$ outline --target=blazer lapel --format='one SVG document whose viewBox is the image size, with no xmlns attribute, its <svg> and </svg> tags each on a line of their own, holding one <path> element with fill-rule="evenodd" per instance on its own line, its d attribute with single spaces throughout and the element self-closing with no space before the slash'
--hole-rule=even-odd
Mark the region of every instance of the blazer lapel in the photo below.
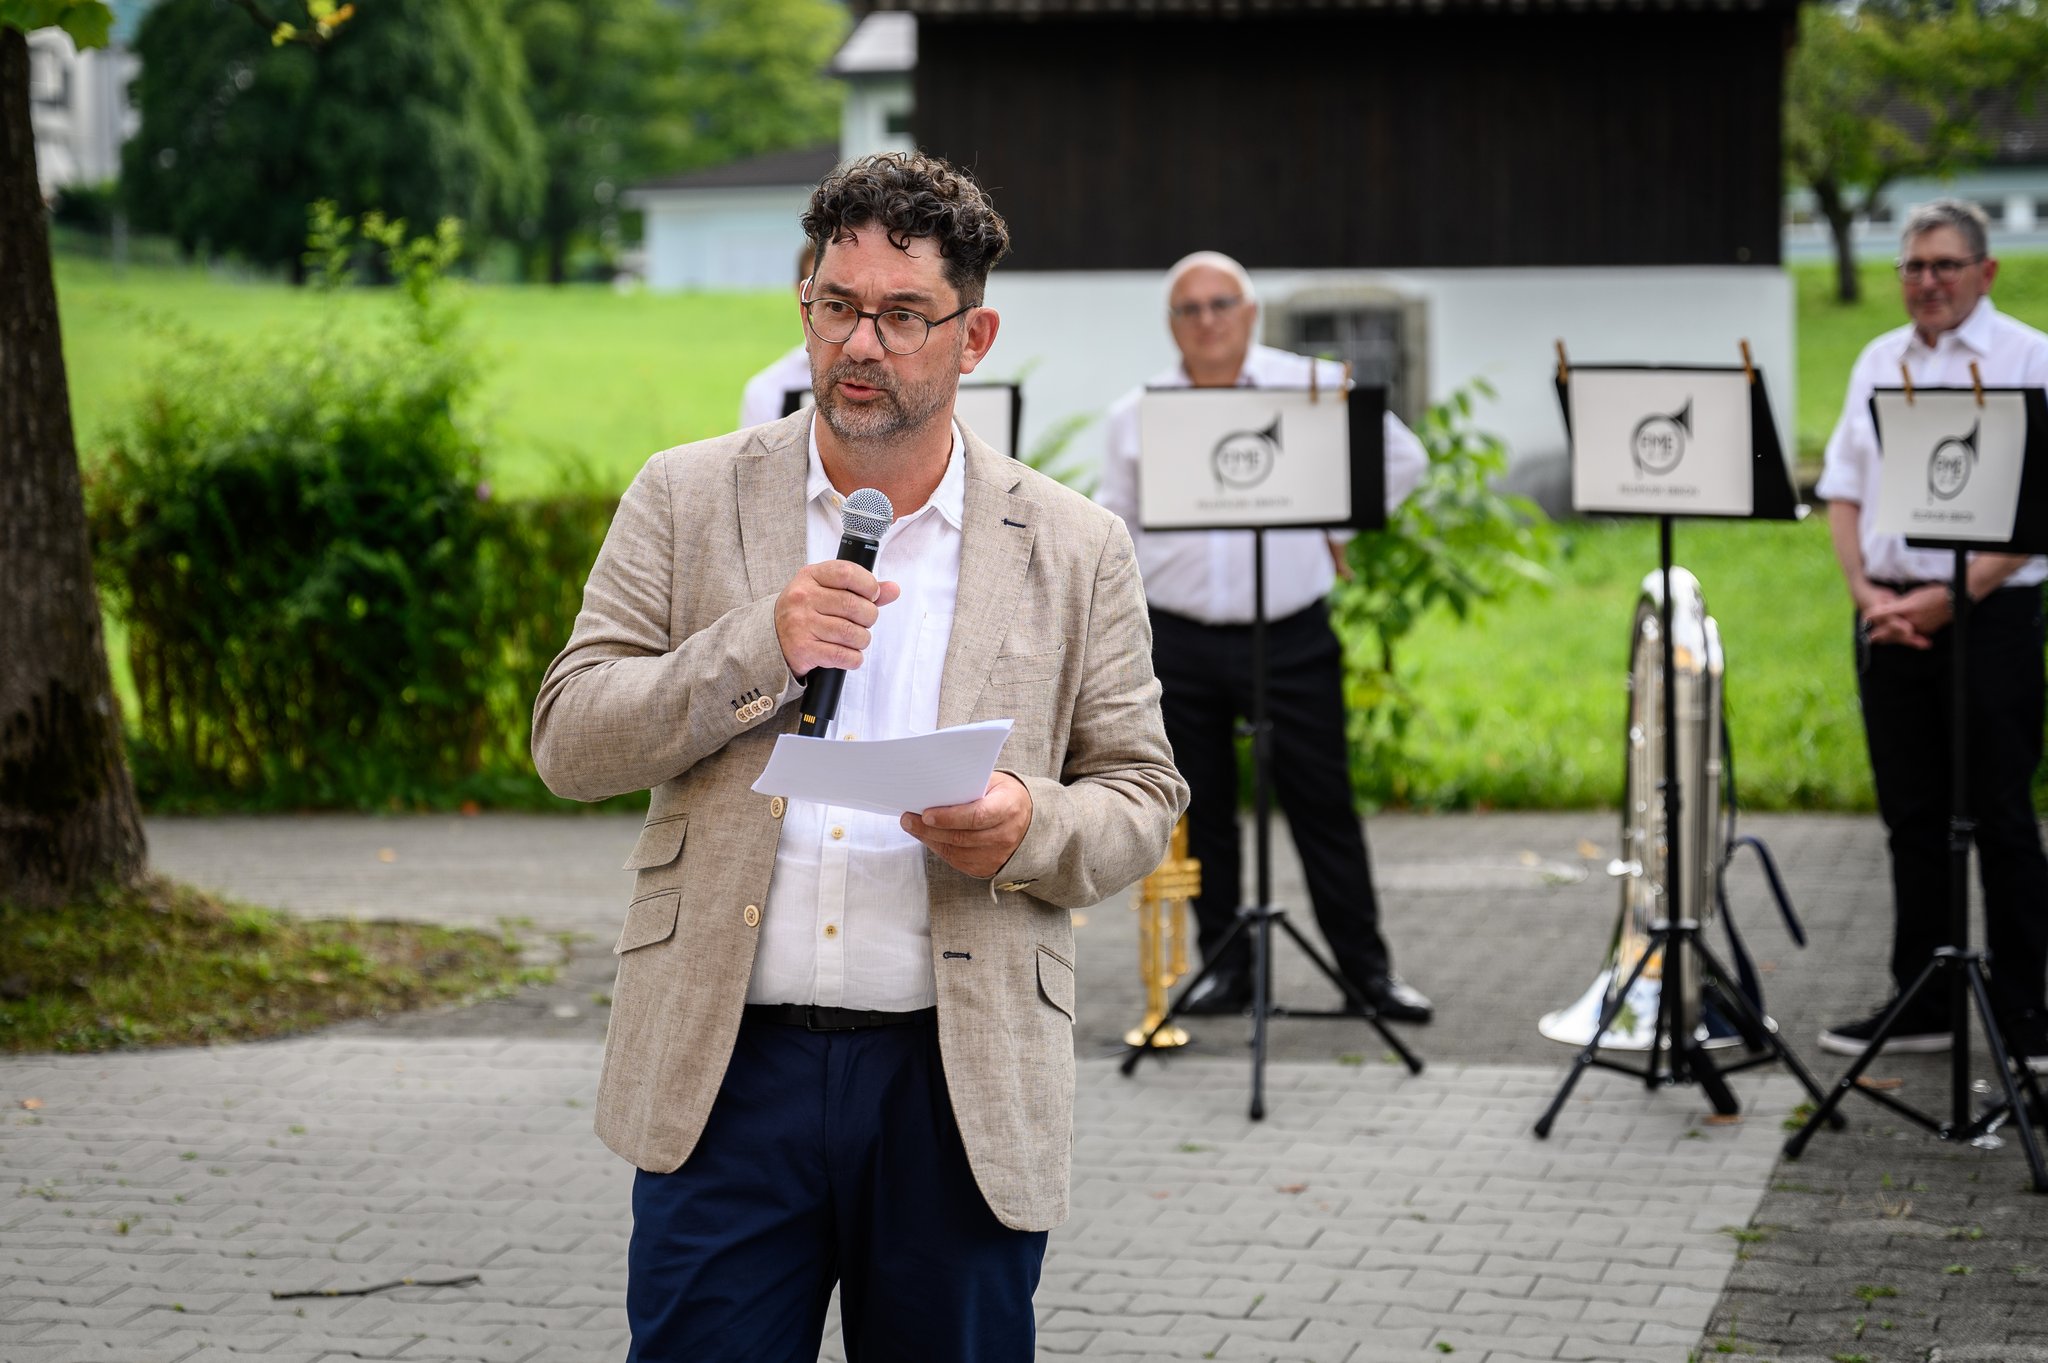
<svg viewBox="0 0 2048 1363">
<path fill-rule="evenodd" d="M 808 411 L 757 428 L 752 449 L 736 463 L 738 519 L 750 598 L 755 599 L 778 593 L 805 564 L 807 545 L 805 495 L 808 479 Z"/>
<path fill-rule="evenodd" d="M 1038 504 L 1012 490 L 1022 481 L 1014 461 L 1000 456 L 970 432 L 966 434 L 967 475 L 964 496 L 962 549 L 955 616 L 941 684 L 939 723 L 942 728 L 965 723 L 993 671 L 994 663 L 1024 588 L 1039 518 Z"/>
</svg>

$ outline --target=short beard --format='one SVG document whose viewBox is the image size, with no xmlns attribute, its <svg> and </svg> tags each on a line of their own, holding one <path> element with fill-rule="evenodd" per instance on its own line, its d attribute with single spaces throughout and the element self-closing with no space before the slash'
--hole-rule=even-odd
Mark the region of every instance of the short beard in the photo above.
<svg viewBox="0 0 2048 1363">
<path fill-rule="evenodd" d="M 875 447 L 927 428 L 952 402 L 957 385 L 949 382 L 944 371 L 925 384 L 905 385 L 880 365 L 842 360 L 821 375 L 814 374 L 814 399 L 819 414 L 841 442 L 853 447 Z M 875 388 L 883 396 L 863 405 L 842 400 L 837 385 L 845 379 Z"/>
</svg>

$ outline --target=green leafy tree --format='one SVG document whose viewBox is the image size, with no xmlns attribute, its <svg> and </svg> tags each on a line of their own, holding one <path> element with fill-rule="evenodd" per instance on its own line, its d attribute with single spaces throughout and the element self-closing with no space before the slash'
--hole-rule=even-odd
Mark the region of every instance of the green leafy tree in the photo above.
<svg viewBox="0 0 2048 1363">
<path fill-rule="evenodd" d="M 848 21 L 844 10 L 832 0 L 699 0 L 687 10 L 685 76 L 691 93 L 693 136 L 684 168 L 714 165 L 737 158 L 827 141 L 836 133 L 843 97 L 841 85 L 819 75 L 845 34 Z"/>
<path fill-rule="evenodd" d="M 572 243 L 616 223 L 618 193 L 635 180 L 831 139 L 837 129 L 840 96 L 837 84 L 818 75 L 845 30 L 845 13 L 830 0 L 711 0 L 685 7 L 658 0 L 509 0 L 505 14 L 523 52 L 529 75 L 528 107 L 544 144 L 544 181 L 538 210 L 521 229 L 529 273 L 562 283 Z"/>
<path fill-rule="evenodd" d="M 29 104 L 27 31 L 60 25 L 82 49 L 106 43 L 112 14 L 99 0 L 0 0 L 0 902 L 39 907 L 75 903 L 99 887 L 132 883 L 145 867 L 145 845 L 122 742 L 94 587 L 43 206 L 39 193 Z"/>
<path fill-rule="evenodd" d="M 529 76 L 527 104 L 542 145 L 543 174 L 537 209 L 520 229 L 527 273 L 558 284 L 566 280 L 571 246 L 579 237 L 615 223 L 619 191 L 634 180 L 684 159 L 691 136 L 689 93 L 683 78 L 683 21 L 679 12 L 657 0 L 509 0 L 505 17 L 523 52 Z"/>
<path fill-rule="evenodd" d="M 458 216 L 478 230 L 510 232 L 533 213 L 539 190 L 540 141 L 525 105 L 525 74 L 517 46 L 493 0 L 383 0 L 334 30 L 338 9 L 327 0 L 263 7 L 250 0 L 164 0 L 143 19 L 134 44 L 142 66 L 133 92 L 142 127 L 124 151 L 124 191 L 137 226 L 169 233 L 187 250 L 235 251 L 257 262 L 297 267 L 307 204 L 324 197 L 350 212 L 376 208 L 420 222 Z"/>
<path fill-rule="evenodd" d="M 1917 4 L 1870 5 L 1854 12 L 1819 5 L 1802 7 L 1800 41 L 1788 72 L 1784 138 L 1788 179 L 1810 188 L 1829 227 L 1837 269 L 1837 297 L 1847 304 L 1860 298 L 1852 235 L 1852 221 L 1878 207 L 1887 188 L 1904 176 L 1947 176 L 1986 159 L 1993 151 L 1984 134 L 1985 114 L 1994 108 L 2028 106 L 2048 80 L 2048 17 L 2030 7 L 2008 6 L 1981 14 L 1967 3 L 1946 11 Z"/>
</svg>

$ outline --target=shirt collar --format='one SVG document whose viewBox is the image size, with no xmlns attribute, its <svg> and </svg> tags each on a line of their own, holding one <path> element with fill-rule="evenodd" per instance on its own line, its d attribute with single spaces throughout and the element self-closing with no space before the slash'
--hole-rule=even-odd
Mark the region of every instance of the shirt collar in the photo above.
<svg viewBox="0 0 2048 1363">
<path fill-rule="evenodd" d="M 1980 298 L 1972 310 L 1959 325 L 1943 335 L 1953 335 L 1958 343 L 1979 356 L 1989 356 L 1994 348 L 1994 332 L 1998 312 L 1988 295 Z M 1931 354 L 1939 345 L 1942 337 L 1936 337 L 1936 348 L 1927 347 L 1921 339 L 1917 330 L 1909 324 L 1907 331 L 1907 351 L 1916 349 Z"/>
<path fill-rule="evenodd" d="M 918 512 L 907 518 L 900 518 L 892 524 L 891 529 L 917 519 L 929 510 L 940 516 L 955 530 L 962 529 L 964 522 L 965 456 L 964 437 L 956 420 L 951 424 L 952 442 L 946 470 L 932 495 Z M 835 513 L 840 512 L 844 498 L 833 486 L 824 469 L 815 430 L 817 418 L 814 413 L 809 429 L 809 458 L 806 497 L 806 504 L 821 501 Z"/>
</svg>

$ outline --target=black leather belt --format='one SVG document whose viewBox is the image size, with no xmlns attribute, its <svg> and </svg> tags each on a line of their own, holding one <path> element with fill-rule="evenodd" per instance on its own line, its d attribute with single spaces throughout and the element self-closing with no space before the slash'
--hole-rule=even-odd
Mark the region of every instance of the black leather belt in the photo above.
<svg viewBox="0 0 2048 1363">
<path fill-rule="evenodd" d="M 745 1015 L 749 1020 L 804 1027 L 813 1032 L 842 1031 L 921 1024 L 935 1015 L 935 1007 L 905 1012 L 873 1011 L 814 1005 L 786 1004 L 761 1004 L 745 1006 Z"/>
</svg>

